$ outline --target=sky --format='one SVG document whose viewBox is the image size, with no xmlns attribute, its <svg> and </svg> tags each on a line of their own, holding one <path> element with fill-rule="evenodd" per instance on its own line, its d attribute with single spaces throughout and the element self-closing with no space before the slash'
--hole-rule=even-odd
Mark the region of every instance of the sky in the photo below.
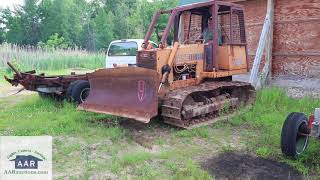
<svg viewBox="0 0 320 180">
<path fill-rule="evenodd" d="M 15 5 L 19 5 L 23 4 L 23 0 L 0 0 L 0 7 L 4 8 L 9 7 L 13 7 Z"/>
</svg>

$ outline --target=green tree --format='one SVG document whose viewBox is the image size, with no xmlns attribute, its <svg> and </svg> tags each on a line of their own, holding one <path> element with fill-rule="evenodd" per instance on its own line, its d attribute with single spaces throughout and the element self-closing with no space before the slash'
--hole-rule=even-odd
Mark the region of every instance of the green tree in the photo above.
<svg viewBox="0 0 320 180">
<path fill-rule="evenodd" d="M 4 9 L 3 13 L 3 17 L 5 20 L 4 22 L 5 28 L 7 31 L 5 35 L 7 43 L 19 44 L 22 45 L 24 41 L 24 30 L 23 23 L 21 17 L 22 12 L 20 8 L 18 8 L 13 11 L 7 8 L 8 9 Z"/>
<path fill-rule="evenodd" d="M 42 22 L 41 30 L 42 30 L 42 40 L 48 39 L 52 35 L 56 33 L 60 34 L 70 46 L 81 46 L 81 34 L 83 26 L 82 20 L 83 16 L 84 9 L 86 5 L 86 0 L 43 0 L 41 4 L 41 10 L 43 11 Z"/>
<path fill-rule="evenodd" d="M 99 50 L 107 47 L 109 42 L 116 39 L 139 38 L 144 38 L 154 13 L 159 10 L 171 8 L 176 6 L 178 0 L 93 0 L 89 1 L 85 0 L 25 0 L 24 5 L 19 6 L 12 10 L 8 9 L 2 9 L 0 23 L 4 24 L 0 27 L 0 43 L 4 41 L 22 45 L 36 45 L 40 42 L 55 42 L 63 37 L 63 44 L 69 47 L 79 46 L 91 50 Z M 155 32 L 159 32 L 164 29 L 167 23 L 168 17 L 164 15 L 159 20 Z M 155 41 L 159 40 L 156 35 L 158 33 L 154 33 L 151 39 Z"/>
<path fill-rule="evenodd" d="M 5 41 L 5 32 L 4 28 L 0 27 L 0 44 L 4 43 Z"/>
<path fill-rule="evenodd" d="M 86 49 L 91 50 L 96 50 L 103 49 L 107 48 L 108 44 L 114 39 L 117 33 L 114 32 L 115 23 L 119 24 L 119 20 L 116 20 L 116 18 L 113 13 L 113 11 L 108 9 L 106 4 L 107 3 L 100 0 L 94 0 L 90 2 L 89 8 L 86 12 L 85 24 L 83 30 L 83 44 Z"/>
<path fill-rule="evenodd" d="M 39 42 L 40 38 L 40 18 L 37 5 L 39 2 L 39 0 L 25 0 L 25 4 L 22 8 L 21 20 L 24 28 L 23 35 L 24 33 L 24 37 L 23 44 L 35 45 Z"/>
<path fill-rule="evenodd" d="M 6 37 L 5 36 L 5 27 L 6 21 L 5 23 L 6 19 L 4 17 L 4 9 L 0 9 L 0 43 L 1 45 L 4 41 L 5 42 Z"/>
<path fill-rule="evenodd" d="M 113 31 L 115 18 L 111 12 L 107 13 L 104 9 L 100 9 L 97 14 L 97 16 L 94 20 L 94 24 L 95 24 L 94 30 L 96 35 L 95 42 L 97 50 L 98 49 L 107 48 L 108 44 L 113 40 L 114 35 Z"/>
<path fill-rule="evenodd" d="M 37 4 L 39 0 L 25 0 L 25 5 L 16 7 L 12 12 L 10 9 L 5 9 L 3 12 L 3 17 L 5 20 L 5 28 L 7 29 L 6 38 L 9 43 L 21 44 L 36 45 L 37 43 L 40 39 L 40 28 L 39 30 L 40 24 L 40 19 Z"/>
</svg>

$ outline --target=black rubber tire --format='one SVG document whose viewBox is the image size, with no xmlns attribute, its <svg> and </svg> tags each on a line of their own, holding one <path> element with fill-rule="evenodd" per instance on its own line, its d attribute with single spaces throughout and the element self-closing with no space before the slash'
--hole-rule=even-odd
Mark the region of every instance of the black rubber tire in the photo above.
<svg viewBox="0 0 320 180">
<path fill-rule="evenodd" d="M 70 83 L 67 89 L 66 94 L 66 98 L 70 103 L 72 100 L 72 93 L 73 87 L 80 81 L 75 81 L 71 83 Z"/>
<path fill-rule="evenodd" d="M 72 101 L 78 104 L 79 104 L 83 103 L 85 99 L 89 93 L 88 90 L 90 91 L 90 85 L 88 81 L 84 80 L 80 80 L 76 81 L 74 86 L 73 86 L 71 95 Z M 87 94 L 84 94 L 85 93 Z"/>
<path fill-rule="evenodd" d="M 294 112 L 289 115 L 286 119 L 282 128 L 281 139 L 281 147 L 282 153 L 286 155 L 296 159 L 306 150 L 308 143 L 309 136 L 308 135 L 304 135 L 300 134 L 306 132 L 300 132 L 307 128 L 308 124 L 308 120 L 305 114 L 301 113 Z M 297 149 L 298 139 L 300 143 L 302 142 L 301 147 Z"/>
</svg>

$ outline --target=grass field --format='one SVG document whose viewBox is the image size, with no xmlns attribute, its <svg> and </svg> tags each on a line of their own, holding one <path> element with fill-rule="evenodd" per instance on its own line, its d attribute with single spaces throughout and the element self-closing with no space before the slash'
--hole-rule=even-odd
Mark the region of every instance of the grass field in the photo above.
<svg viewBox="0 0 320 180">
<path fill-rule="evenodd" d="M 56 103 L 48 100 L 44 100 L 35 95 L 24 97 L 16 97 L 21 100 L 11 106 L 12 98 L 0 99 L 0 106 L 5 107 L 0 109 L 0 135 L 50 135 L 54 137 L 54 154 L 53 158 L 55 178 L 71 177 L 77 179 L 82 179 L 100 177 L 146 179 L 213 179 L 208 173 L 201 168 L 201 163 L 209 157 L 220 152 L 231 151 L 238 151 L 244 153 L 252 153 L 267 158 L 286 163 L 298 169 L 307 177 L 316 179 L 320 177 L 320 160 L 319 155 L 320 143 L 314 140 L 310 143 L 308 151 L 297 161 L 290 160 L 282 155 L 280 149 L 280 136 L 281 128 L 285 118 L 290 112 L 297 111 L 310 114 L 314 108 L 320 106 L 320 100 L 307 98 L 298 100 L 289 99 L 281 89 L 269 88 L 259 92 L 255 106 L 251 109 L 236 116 L 230 120 L 217 123 L 211 126 L 203 127 L 191 130 L 182 130 L 163 124 L 157 120 L 146 126 L 132 124 L 126 120 L 104 115 L 77 111 L 75 106 L 67 103 Z"/>
<path fill-rule="evenodd" d="M 0 47 L 0 72 L 5 73 L 10 73 L 11 71 L 6 64 L 8 61 L 15 65 L 19 69 L 23 71 L 37 70 L 38 71 L 60 71 L 64 69 L 78 68 L 93 69 L 104 67 L 105 62 L 104 61 L 105 57 L 104 53 L 93 53 L 78 49 L 68 49 L 66 50 L 62 49 L 58 49 L 53 51 L 49 50 L 44 50 L 38 49 L 34 47 L 21 47 L 9 44 L 2 44 Z"/>
</svg>

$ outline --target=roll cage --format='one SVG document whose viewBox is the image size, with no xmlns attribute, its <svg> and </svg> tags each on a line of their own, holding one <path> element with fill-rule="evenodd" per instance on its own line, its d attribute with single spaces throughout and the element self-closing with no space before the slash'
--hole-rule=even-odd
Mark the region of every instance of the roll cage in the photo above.
<svg viewBox="0 0 320 180">
<path fill-rule="evenodd" d="M 181 14 L 185 12 L 189 12 L 193 14 L 202 16 L 202 22 L 201 27 L 202 31 L 207 24 L 206 20 L 212 17 L 212 25 L 210 28 L 213 34 L 212 44 L 214 50 L 219 44 L 218 37 L 221 30 L 224 37 L 223 44 L 236 45 L 246 45 L 246 40 L 244 22 L 244 17 L 243 6 L 236 4 L 227 2 L 212 0 L 208 2 L 199 3 L 195 3 L 190 5 L 181 6 L 173 9 L 167 10 L 161 10 L 155 13 L 151 22 L 147 33 L 144 40 L 143 47 L 146 50 L 149 41 L 159 17 L 163 14 L 169 14 L 170 16 L 169 20 L 163 33 L 159 45 L 160 48 L 164 48 L 169 34 L 172 27 L 174 27 L 174 42 L 178 41 L 178 33 L 179 25 Z M 189 26 L 187 31 L 189 36 L 190 32 L 190 21 Z"/>
</svg>

